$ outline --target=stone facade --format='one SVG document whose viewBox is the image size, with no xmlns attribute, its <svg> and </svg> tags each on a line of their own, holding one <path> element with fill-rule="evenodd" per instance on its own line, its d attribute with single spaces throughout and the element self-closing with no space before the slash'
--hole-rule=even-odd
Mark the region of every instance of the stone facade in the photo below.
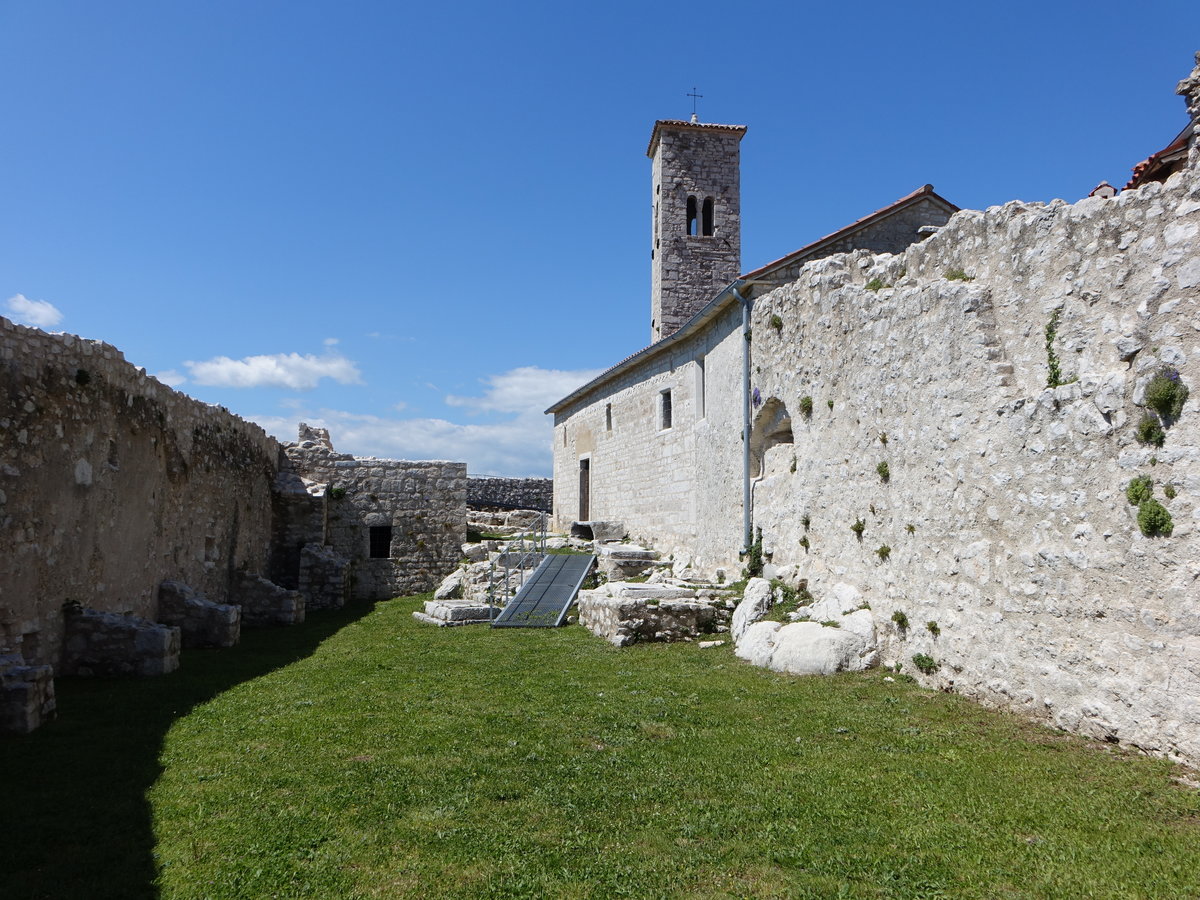
<svg viewBox="0 0 1200 900">
<path fill-rule="evenodd" d="M 1200 544 L 1195 539 L 1200 510 L 1200 150 L 1194 141 L 1186 170 L 1115 198 L 1005 206 L 957 213 L 937 234 L 895 256 L 858 251 L 805 263 L 791 282 L 754 298 L 751 328 L 753 523 L 761 532 L 768 573 L 805 579 L 817 602 L 852 592 L 868 604 L 880 658 L 913 673 L 916 656 L 929 683 L 1050 721 L 1059 727 L 1200 763 Z M 555 406 L 556 518 L 577 518 L 581 459 L 589 459 L 590 517 L 621 519 L 632 535 L 703 569 L 736 563 L 742 539 L 740 401 L 736 305 L 716 301 L 662 350 L 648 349 Z M 867 664 L 872 644 L 841 653 L 831 631 L 811 622 L 803 627 L 762 625 L 758 655 L 787 671 L 801 658 L 837 669 Z M 1145 535 L 1125 490 L 1137 475 L 1153 480 L 1152 493 L 1173 520 L 1167 534 Z M 1148 383 L 1164 372 L 1192 389 L 1177 416 L 1149 411 Z M 705 416 L 699 415 L 688 371 L 702 342 L 731 352 L 706 356 Z M 670 435 L 654 429 L 654 403 L 664 386 L 680 392 Z M 1180 85 L 1194 116 L 1200 111 L 1200 68 Z M 777 661 L 778 637 L 786 630 L 788 648 Z M 1142 421 L 1167 426 L 1160 440 Z"/>
<path fill-rule="evenodd" d="M 301 442 L 287 446 L 286 452 L 296 472 L 309 481 L 325 485 L 325 541 L 336 554 L 350 561 L 350 595 L 356 599 L 379 600 L 433 590 L 441 579 L 457 567 L 466 534 L 467 510 L 467 479 L 465 463 L 430 461 L 417 462 L 355 457 L 334 451 L 327 434 L 301 427 Z"/>
<path fill-rule="evenodd" d="M 215 604 L 186 585 L 172 581 L 165 581 L 160 585 L 157 621 L 165 625 L 180 627 L 182 647 L 231 647 L 240 639 L 241 607 L 229 604 Z"/>
<path fill-rule="evenodd" d="M 492 476 L 470 476 L 467 482 L 467 502 L 470 508 L 485 509 L 532 510 L 547 512 L 552 511 L 553 480 L 549 478 L 512 478 Z"/>
<path fill-rule="evenodd" d="M 651 342 L 668 337 L 711 300 L 714 294 L 737 277 L 740 267 L 740 141 L 746 130 L 743 126 L 713 125 L 660 119 L 655 125 L 647 155 L 652 158 L 652 301 Z"/>
</svg>

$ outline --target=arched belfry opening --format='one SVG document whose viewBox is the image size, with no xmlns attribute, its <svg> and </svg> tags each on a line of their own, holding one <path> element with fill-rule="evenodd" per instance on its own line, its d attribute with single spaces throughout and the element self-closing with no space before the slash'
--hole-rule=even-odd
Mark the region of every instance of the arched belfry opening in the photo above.
<svg viewBox="0 0 1200 900">
<path fill-rule="evenodd" d="M 687 219 L 686 226 L 686 232 L 688 236 L 696 236 L 698 233 L 698 225 L 697 204 L 696 197 L 689 195 L 687 199 L 686 210 L 686 215 Z"/>
<path fill-rule="evenodd" d="M 714 197 L 706 197 L 703 203 L 702 210 L 702 223 L 701 232 L 703 236 L 712 236 L 714 233 Z"/>
<path fill-rule="evenodd" d="M 750 474 L 753 479 L 762 477 L 764 470 L 764 463 L 767 451 L 777 445 L 794 443 L 791 419 L 789 412 L 783 402 L 777 398 L 772 397 L 765 401 L 755 417 L 752 425 L 750 439 Z"/>
</svg>

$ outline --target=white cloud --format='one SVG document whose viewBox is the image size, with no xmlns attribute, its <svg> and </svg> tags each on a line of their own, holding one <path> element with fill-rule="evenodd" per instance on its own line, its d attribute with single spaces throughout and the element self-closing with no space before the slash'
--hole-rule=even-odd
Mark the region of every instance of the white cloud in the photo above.
<svg viewBox="0 0 1200 900">
<path fill-rule="evenodd" d="M 337 337 L 328 337 L 323 340 L 323 344 L 328 347 L 336 346 L 340 341 Z"/>
<path fill-rule="evenodd" d="M 177 371 L 173 370 L 167 370 L 154 374 L 154 377 L 161 382 L 173 388 L 177 387 L 187 381 L 186 377 Z"/>
<path fill-rule="evenodd" d="M 328 409 L 298 411 L 288 416 L 254 416 L 250 417 L 280 439 L 295 440 L 297 422 L 304 421 L 314 426 L 329 428 L 335 446 L 340 452 L 400 459 L 443 459 L 467 462 L 470 474 L 496 474 L 514 476 L 549 476 L 552 470 L 552 422 L 543 414 L 544 408 L 597 375 L 597 369 L 571 372 L 525 367 L 482 380 L 488 386 L 482 397 L 456 397 L 454 405 L 470 409 L 508 414 L 504 421 L 463 425 L 438 418 L 399 418 L 357 414 Z"/>
<path fill-rule="evenodd" d="M 201 362 L 189 361 L 184 363 L 193 381 L 202 385 L 238 388 L 279 387 L 295 390 L 309 390 L 315 388 L 322 378 L 330 378 L 342 384 L 362 384 L 360 372 L 351 360 L 336 354 L 320 356 L 291 353 L 252 356 L 237 360 L 222 356 Z"/>
<path fill-rule="evenodd" d="M 55 326 L 64 318 L 62 312 L 46 300 L 30 300 L 22 294 L 17 294 L 7 300 L 7 309 L 13 320 L 25 324 L 45 329 Z"/>
<path fill-rule="evenodd" d="M 525 366 L 481 380 L 487 387 L 483 397 L 447 396 L 446 401 L 448 405 L 469 408 L 479 412 L 498 412 L 522 414 L 536 412 L 540 415 L 549 406 L 603 371 L 599 369 L 569 371 L 544 369 L 534 366 Z"/>
</svg>

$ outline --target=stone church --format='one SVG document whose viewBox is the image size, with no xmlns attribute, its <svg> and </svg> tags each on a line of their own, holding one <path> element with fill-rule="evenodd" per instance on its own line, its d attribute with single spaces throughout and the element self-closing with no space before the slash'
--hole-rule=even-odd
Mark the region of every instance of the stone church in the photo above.
<svg viewBox="0 0 1200 900">
<path fill-rule="evenodd" d="M 752 355 L 746 316 L 755 297 L 795 279 L 804 263 L 855 249 L 894 254 L 936 232 L 959 209 L 926 185 L 893 203 L 774 261 L 741 275 L 740 216 L 740 145 L 746 126 L 700 123 L 694 115 L 691 121 L 657 120 L 646 153 L 652 161 L 652 190 L 650 344 L 547 409 L 555 418 L 554 463 L 555 519 L 560 527 L 594 518 L 620 520 L 633 536 L 692 558 L 702 571 L 735 563 L 747 535 L 742 512 L 748 509 L 741 445 L 753 411 L 747 378 Z"/>
</svg>

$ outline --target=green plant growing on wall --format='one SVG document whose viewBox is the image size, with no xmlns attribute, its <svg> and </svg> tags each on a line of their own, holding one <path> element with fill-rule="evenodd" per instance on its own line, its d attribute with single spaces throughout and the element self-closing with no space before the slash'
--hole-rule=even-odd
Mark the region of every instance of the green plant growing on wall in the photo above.
<svg viewBox="0 0 1200 900">
<path fill-rule="evenodd" d="M 969 282 L 974 280 L 973 276 L 969 276 L 962 268 L 955 268 L 953 269 L 949 269 L 945 274 L 945 279 L 953 281 L 960 281 Z"/>
<path fill-rule="evenodd" d="M 910 523 L 906 525 L 906 529 L 907 533 L 911 535 L 915 533 L 916 527 L 914 524 Z"/>
<path fill-rule="evenodd" d="M 743 578 L 761 577 L 763 570 L 762 532 L 760 527 L 755 533 L 755 541 L 746 549 L 746 565 L 743 571 Z"/>
<path fill-rule="evenodd" d="M 906 613 L 900 610 L 895 610 L 891 617 L 891 621 L 896 624 L 899 630 L 906 631 L 909 626 L 909 621 Z"/>
<path fill-rule="evenodd" d="M 1165 433 L 1162 427 L 1156 419 L 1148 413 L 1144 413 L 1137 426 L 1135 437 L 1141 444 L 1162 447 L 1165 441 Z M 1157 458 L 1153 458 L 1152 464 L 1157 462 Z"/>
<path fill-rule="evenodd" d="M 802 517 L 801 522 L 802 526 L 806 531 L 809 529 L 811 522 L 810 516 L 806 514 Z"/>
<path fill-rule="evenodd" d="M 810 543 L 809 539 L 806 534 L 798 541 L 799 545 L 803 547 L 807 553 L 810 548 Z"/>
<path fill-rule="evenodd" d="M 881 278 L 877 277 L 873 277 L 866 283 L 865 288 L 866 290 L 874 292 L 884 288 L 889 287 L 889 285 L 885 284 Z"/>
<path fill-rule="evenodd" d="M 1172 423 L 1178 418 L 1189 395 L 1189 389 L 1182 381 L 1179 372 L 1172 366 L 1163 366 L 1153 377 L 1145 389 L 1145 401 L 1148 406 L 1155 410 L 1166 424 Z"/>
<path fill-rule="evenodd" d="M 827 400 L 827 405 L 830 410 L 833 410 L 834 406 L 834 402 L 831 398 L 830 400 Z"/>
<path fill-rule="evenodd" d="M 1137 522 L 1140 530 L 1146 537 L 1165 536 L 1171 536 L 1173 529 L 1173 522 L 1169 511 L 1157 501 L 1153 499 L 1146 499 L 1140 503 L 1138 507 Z"/>
<path fill-rule="evenodd" d="M 859 517 L 850 528 L 855 534 L 858 540 L 861 541 L 863 533 L 865 529 L 865 521 Z"/>
<path fill-rule="evenodd" d="M 329 488 L 329 496 L 331 499 L 338 500 L 342 499 L 347 495 L 347 490 L 345 487 L 336 486 Z"/>
<path fill-rule="evenodd" d="M 840 628 L 841 626 L 840 622 L 833 620 L 825 620 L 819 623 L 824 627 Z"/>
<path fill-rule="evenodd" d="M 936 621 L 931 620 L 926 623 L 926 627 L 930 634 L 937 638 L 940 634 L 940 627 Z"/>
<path fill-rule="evenodd" d="M 769 322 L 770 326 L 778 332 L 781 332 L 783 325 L 783 319 L 777 314 L 773 313 L 770 318 Z"/>
<path fill-rule="evenodd" d="M 881 461 L 877 466 L 876 471 L 883 483 L 888 483 L 890 480 L 890 469 L 888 463 L 885 461 Z"/>
<path fill-rule="evenodd" d="M 1168 484 L 1164 486 L 1164 493 L 1168 500 L 1173 499 L 1177 496 L 1177 490 L 1172 484 Z"/>
<path fill-rule="evenodd" d="M 1060 363 L 1054 345 L 1062 309 L 1057 309 L 1052 313 L 1048 323 L 1044 330 L 1048 369 L 1047 387 L 1054 388 L 1070 382 L 1063 378 Z"/>
<path fill-rule="evenodd" d="M 932 674 L 940 668 L 939 664 L 931 657 L 926 654 L 915 654 L 912 658 L 913 663 L 919 671 L 926 675 Z"/>
<path fill-rule="evenodd" d="M 881 432 L 879 436 L 880 442 L 886 447 L 888 443 L 888 436 L 887 432 Z"/>
<path fill-rule="evenodd" d="M 795 455 L 792 456 L 790 467 L 790 473 L 795 474 L 797 470 L 797 459 Z"/>
<path fill-rule="evenodd" d="M 1128 483 L 1125 493 L 1128 501 L 1131 505 L 1138 505 L 1142 502 L 1151 498 L 1153 494 L 1153 480 L 1148 476 L 1142 475 L 1134 478 Z"/>
<path fill-rule="evenodd" d="M 885 561 L 890 557 L 891 547 L 885 544 L 879 547 L 875 552 L 881 561 Z"/>
<path fill-rule="evenodd" d="M 813 410 L 813 402 L 812 397 L 806 395 L 799 400 L 799 407 L 801 414 L 807 418 L 811 418 Z"/>
</svg>

